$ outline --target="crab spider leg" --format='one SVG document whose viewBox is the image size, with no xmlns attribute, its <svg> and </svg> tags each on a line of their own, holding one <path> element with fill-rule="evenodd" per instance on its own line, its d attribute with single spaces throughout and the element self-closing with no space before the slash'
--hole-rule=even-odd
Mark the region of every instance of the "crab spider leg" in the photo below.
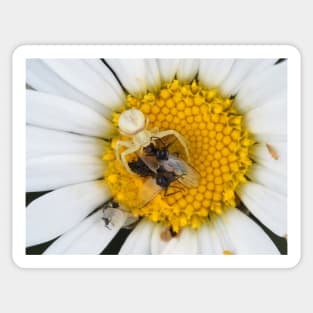
<svg viewBox="0 0 313 313">
<path fill-rule="evenodd" d="M 133 143 L 126 141 L 117 141 L 115 147 L 115 151 L 116 159 L 120 161 L 120 156 L 119 151 L 120 147 L 124 147 L 122 146 L 129 148 L 133 146 Z"/>
<path fill-rule="evenodd" d="M 147 129 L 150 121 L 148 117 L 146 117 L 145 128 L 146 129 Z"/>
<path fill-rule="evenodd" d="M 132 172 L 128 165 L 128 163 L 126 159 L 126 156 L 130 154 L 135 152 L 140 149 L 140 147 L 139 145 L 131 144 L 133 145 L 126 150 L 121 153 L 121 161 L 123 165 L 128 172 L 132 174 L 134 174 L 134 172 Z"/>
<path fill-rule="evenodd" d="M 153 137 L 152 135 L 151 140 L 156 139 L 160 140 L 163 146 L 163 147 L 167 147 L 163 140 L 162 139 L 162 138 L 154 136 Z"/>
<path fill-rule="evenodd" d="M 161 138 L 170 135 L 174 135 L 181 144 L 183 147 L 185 151 L 187 158 L 188 162 L 190 159 L 189 152 L 187 146 L 187 144 L 184 138 L 179 133 L 174 130 L 165 130 L 167 131 L 163 131 L 153 134 L 153 135 Z"/>
<path fill-rule="evenodd" d="M 159 128 L 158 127 L 154 127 L 149 130 L 151 133 L 155 133 L 159 132 Z"/>
</svg>

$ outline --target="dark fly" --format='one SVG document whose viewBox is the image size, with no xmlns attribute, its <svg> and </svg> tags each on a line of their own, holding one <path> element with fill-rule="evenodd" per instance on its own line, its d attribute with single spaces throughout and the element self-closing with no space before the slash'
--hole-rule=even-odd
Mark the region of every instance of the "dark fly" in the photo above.
<svg viewBox="0 0 313 313">
<path fill-rule="evenodd" d="M 144 164 L 152 171 L 154 171 L 156 174 L 160 168 L 162 173 L 171 172 L 175 174 L 176 179 L 178 179 L 181 183 L 190 188 L 195 188 L 198 186 L 200 179 L 200 175 L 194 168 L 181 158 L 179 158 L 177 153 L 171 153 L 169 150 L 170 145 L 172 145 L 175 141 L 165 142 L 169 138 L 157 138 L 147 146 L 143 148 L 143 151 L 138 155 Z M 150 139 L 154 139 L 154 137 Z"/>
<path fill-rule="evenodd" d="M 179 176 L 174 173 L 175 172 L 168 171 L 161 166 L 156 169 L 156 171 L 152 171 L 141 158 L 139 158 L 135 161 L 129 162 L 128 164 L 132 171 L 138 175 L 144 177 L 149 177 L 149 176 L 154 178 L 157 185 L 165 189 L 165 191 L 164 196 L 171 195 L 172 194 L 168 194 L 168 189 L 171 183 L 179 179 Z M 174 188 L 178 189 L 182 189 L 175 186 Z"/>
<path fill-rule="evenodd" d="M 138 152 L 138 160 L 128 163 L 128 164 L 132 171 L 136 174 L 143 177 L 149 177 L 140 189 L 138 196 L 139 201 L 138 206 L 143 207 L 150 201 L 160 192 L 164 189 L 164 196 L 170 196 L 184 189 L 183 187 L 178 186 L 171 184 L 176 181 L 190 188 L 198 187 L 200 175 L 188 164 L 183 160 L 179 158 L 173 153 L 169 153 L 169 146 L 173 143 L 173 139 L 169 144 L 164 137 L 163 139 L 153 137 L 154 141 L 147 146 L 143 148 L 141 152 Z M 168 193 L 169 187 L 176 190 L 171 193 Z"/>
<path fill-rule="evenodd" d="M 184 189 L 178 186 L 174 186 L 171 184 L 181 178 L 172 171 L 168 171 L 161 166 L 160 166 L 154 171 L 149 168 L 143 160 L 139 157 L 136 161 L 129 162 L 128 164 L 132 171 L 138 175 L 144 177 L 149 177 L 144 183 L 139 192 L 138 197 L 138 207 L 143 207 L 149 202 L 160 192 L 164 189 L 164 196 L 169 196 L 174 194 Z M 172 189 L 176 190 L 170 193 L 168 193 L 169 187 Z"/>
</svg>

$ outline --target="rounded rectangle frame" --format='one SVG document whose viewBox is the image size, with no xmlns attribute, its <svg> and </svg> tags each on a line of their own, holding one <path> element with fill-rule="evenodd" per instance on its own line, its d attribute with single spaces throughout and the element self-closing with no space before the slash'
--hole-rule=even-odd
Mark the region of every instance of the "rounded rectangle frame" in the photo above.
<svg viewBox="0 0 313 313">
<path fill-rule="evenodd" d="M 301 102 L 301 59 L 299 51 L 294 46 L 282 45 L 28 45 L 17 48 L 13 55 L 13 74 L 12 89 L 13 93 L 12 124 L 12 210 L 12 254 L 14 262 L 22 268 L 290 268 L 294 266 L 300 261 L 301 251 Z M 282 255 L 150 255 L 146 256 L 141 255 L 25 255 L 25 84 L 26 80 L 25 61 L 29 58 L 189 58 L 284 58 L 288 59 L 288 180 L 288 255 Z"/>
</svg>

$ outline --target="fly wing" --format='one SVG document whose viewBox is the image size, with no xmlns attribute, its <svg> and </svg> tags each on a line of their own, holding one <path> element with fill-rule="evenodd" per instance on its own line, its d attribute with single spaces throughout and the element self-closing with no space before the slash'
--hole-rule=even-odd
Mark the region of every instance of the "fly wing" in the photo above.
<svg viewBox="0 0 313 313">
<path fill-rule="evenodd" d="M 140 189 L 138 196 L 138 204 L 137 204 L 139 208 L 143 207 L 156 197 L 159 192 L 162 191 L 162 187 L 157 184 L 155 178 L 149 177 L 151 178 L 148 178 Z"/>
<path fill-rule="evenodd" d="M 155 173 L 156 173 L 160 165 L 158 160 L 157 160 L 155 156 L 150 156 L 146 155 L 142 152 L 139 152 L 139 157 L 145 164 L 149 169 Z"/>
<path fill-rule="evenodd" d="M 200 174 L 192 167 L 184 161 L 183 160 L 185 171 L 186 169 L 186 174 L 179 178 L 178 180 L 186 186 L 190 188 L 194 188 L 198 187 L 200 180 Z"/>
<path fill-rule="evenodd" d="M 158 148 L 163 148 L 167 146 L 171 146 L 177 139 L 174 135 L 168 135 L 160 138 L 156 136 L 154 137 L 152 137 L 152 139 Z"/>
<path fill-rule="evenodd" d="M 160 162 L 162 166 L 166 171 L 173 172 L 179 177 L 178 179 L 181 183 L 190 188 L 194 188 L 198 186 L 200 180 L 200 176 L 198 172 L 191 166 L 186 162 L 183 160 L 178 158 L 174 155 L 170 154 L 169 159 L 160 161 Z"/>
</svg>

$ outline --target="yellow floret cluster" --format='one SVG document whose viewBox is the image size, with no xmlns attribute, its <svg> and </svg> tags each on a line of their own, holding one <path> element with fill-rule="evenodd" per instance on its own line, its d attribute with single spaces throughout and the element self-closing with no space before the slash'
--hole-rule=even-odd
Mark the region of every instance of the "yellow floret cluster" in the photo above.
<svg viewBox="0 0 313 313">
<path fill-rule="evenodd" d="M 140 187 L 144 183 L 145 178 L 129 174 L 115 158 L 113 151 L 116 140 L 120 140 L 121 136 L 115 138 L 112 142 L 112 147 L 105 152 L 104 160 L 109 161 L 105 176 L 115 199 L 128 207 L 132 214 L 148 218 L 154 222 L 160 222 L 178 232 L 182 227 L 189 226 L 197 229 L 212 214 L 220 214 L 228 207 L 232 207 L 236 205 L 235 191 L 239 184 L 246 182 L 246 174 L 252 162 L 249 158 L 249 149 L 254 142 L 249 133 L 243 126 L 243 116 L 236 111 L 233 99 L 222 97 L 216 89 L 208 89 L 201 86 L 195 81 L 189 84 L 182 84 L 175 80 L 162 88 L 157 94 L 147 93 L 142 99 L 128 96 L 125 108 L 135 107 L 141 110 L 149 119 L 149 128 L 157 127 L 161 130 L 175 129 L 187 140 L 191 158 L 190 163 L 200 174 L 201 178 L 198 188 L 186 188 L 182 191 L 166 197 L 162 192 L 143 208 L 136 207 L 136 196 Z M 113 122 L 117 124 L 119 114 L 113 116 Z"/>
</svg>

